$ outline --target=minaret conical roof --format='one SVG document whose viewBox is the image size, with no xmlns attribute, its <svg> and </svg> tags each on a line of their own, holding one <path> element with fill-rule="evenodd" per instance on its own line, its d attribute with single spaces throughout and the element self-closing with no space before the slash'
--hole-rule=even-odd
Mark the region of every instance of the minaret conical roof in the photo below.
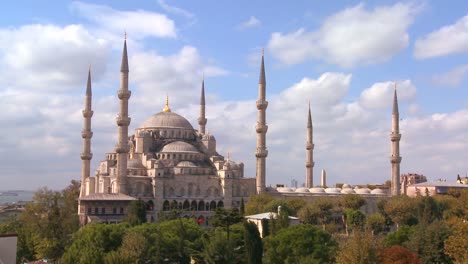
<svg viewBox="0 0 468 264">
<path fill-rule="evenodd" d="M 122 56 L 121 69 L 120 71 L 123 72 L 129 72 L 128 60 L 127 51 L 126 38 L 125 36 L 123 52 Z"/>
<path fill-rule="evenodd" d="M 201 92 L 200 105 L 205 105 L 205 97 L 204 82 L 204 78 L 203 76 L 202 85 Z"/>
<path fill-rule="evenodd" d="M 261 68 L 260 71 L 259 84 L 266 84 L 265 72 L 264 61 L 264 52 L 262 48 Z"/>
<path fill-rule="evenodd" d="M 398 106 L 397 92 L 396 85 L 395 84 L 394 94 L 393 107 L 393 111 L 392 113 L 394 114 L 398 114 L 399 113 Z"/>
<path fill-rule="evenodd" d="M 86 94 L 87 96 L 91 96 L 92 95 L 91 82 L 91 66 L 89 66 L 88 73 L 87 86 L 86 90 Z"/>
<path fill-rule="evenodd" d="M 312 122 L 311 113 L 310 104 L 309 102 L 308 117 L 307 128 L 312 128 Z"/>
</svg>

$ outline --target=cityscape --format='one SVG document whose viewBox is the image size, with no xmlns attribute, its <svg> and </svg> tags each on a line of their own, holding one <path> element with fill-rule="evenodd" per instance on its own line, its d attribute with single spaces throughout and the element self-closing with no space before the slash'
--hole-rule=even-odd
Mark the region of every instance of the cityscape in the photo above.
<svg viewBox="0 0 468 264">
<path fill-rule="evenodd" d="M 466 162 L 468 112 L 466 99 L 468 28 L 466 7 L 456 2 L 440 13 L 435 11 L 441 3 L 356 3 L 352 5 L 329 4 L 318 9 L 306 2 L 285 6 L 278 3 L 264 3 L 270 11 L 285 11 L 275 18 L 256 3 L 248 13 L 237 2 L 229 13 L 216 2 L 203 9 L 197 5 L 159 0 L 152 3 L 96 3 L 76 1 L 58 4 L 47 10 L 38 5 L 33 19 L 7 15 L 0 23 L 0 54 L 6 70 L 1 76 L 5 134 L 0 192 L 0 262 L 9 263 L 466 263 L 468 178 Z M 20 8 L 16 3 L 7 5 L 12 14 Z"/>
</svg>

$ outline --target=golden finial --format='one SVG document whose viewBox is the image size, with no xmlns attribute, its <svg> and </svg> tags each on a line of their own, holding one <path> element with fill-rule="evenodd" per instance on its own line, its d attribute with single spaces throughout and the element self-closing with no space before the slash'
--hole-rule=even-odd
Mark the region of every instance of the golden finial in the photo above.
<svg viewBox="0 0 468 264">
<path fill-rule="evenodd" d="M 165 108 L 164 106 L 163 112 L 171 112 L 171 109 L 169 107 L 169 100 L 167 95 L 166 97 L 166 101 Z"/>
</svg>

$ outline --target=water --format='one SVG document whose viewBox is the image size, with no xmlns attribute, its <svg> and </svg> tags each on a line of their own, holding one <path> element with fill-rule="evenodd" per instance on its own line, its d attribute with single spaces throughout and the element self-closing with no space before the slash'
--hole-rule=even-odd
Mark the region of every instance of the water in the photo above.
<svg viewBox="0 0 468 264">
<path fill-rule="evenodd" d="M 32 198 L 35 192 L 36 191 L 29 191 L 17 190 L 13 191 L 9 190 L 0 190 L 0 193 L 9 192 L 13 192 L 19 194 L 16 196 L 0 196 L 0 205 L 7 204 L 16 203 L 20 201 L 32 201 Z"/>
</svg>

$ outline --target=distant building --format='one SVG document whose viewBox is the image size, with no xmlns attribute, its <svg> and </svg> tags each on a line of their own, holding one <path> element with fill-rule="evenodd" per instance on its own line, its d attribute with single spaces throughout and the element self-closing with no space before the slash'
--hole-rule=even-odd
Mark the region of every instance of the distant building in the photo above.
<svg viewBox="0 0 468 264">
<path fill-rule="evenodd" d="M 263 238 L 264 228 L 264 223 L 267 222 L 269 223 L 271 219 L 277 219 L 278 215 L 278 213 L 274 212 L 267 212 L 265 213 L 257 214 L 253 215 L 245 216 L 245 219 L 248 221 L 256 224 L 259 231 L 261 237 Z M 299 224 L 300 223 L 300 219 L 296 217 L 290 216 L 288 216 L 289 220 L 289 224 L 290 226 Z M 281 206 L 279 206 L 278 209 L 279 214 L 281 214 Z"/>
<path fill-rule="evenodd" d="M 429 196 L 448 194 L 450 190 L 468 190 L 468 184 L 461 183 L 457 182 L 449 182 L 441 180 L 437 181 L 425 182 L 413 184 L 407 186 L 407 196 L 414 197 L 420 195 L 431 195 Z"/>
</svg>

